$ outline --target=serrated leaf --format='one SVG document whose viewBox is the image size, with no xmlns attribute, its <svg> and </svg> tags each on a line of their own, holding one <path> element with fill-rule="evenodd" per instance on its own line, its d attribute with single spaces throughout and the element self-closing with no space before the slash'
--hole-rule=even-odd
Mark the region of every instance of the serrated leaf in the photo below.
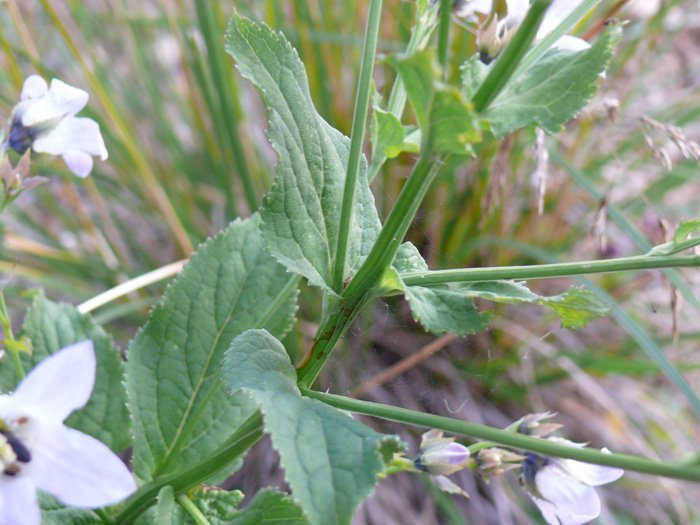
<svg viewBox="0 0 700 525">
<path fill-rule="evenodd" d="M 220 365 L 224 352 L 234 337 L 252 327 L 267 327 L 280 336 L 291 327 L 296 309 L 296 289 L 289 286 L 295 279 L 264 250 L 264 242 L 259 230 L 260 218 L 255 215 L 249 219 L 236 221 L 224 232 L 200 246 L 166 292 L 163 299 L 150 314 L 147 323 L 130 344 L 126 369 L 126 376 L 129 406 L 134 422 L 135 440 L 133 462 L 136 474 L 143 479 L 195 465 L 225 441 L 235 429 L 255 408 L 244 396 L 229 397 L 220 385 Z"/>
<path fill-rule="evenodd" d="M 491 311 L 479 312 L 476 308 L 472 298 L 463 292 L 454 290 L 446 286 L 425 287 L 417 286 L 404 286 L 404 293 L 415 319 L 428 331 L 439 336 L 447 332 L 461 335 L 472 334 L 487 329 L 492 316 Z"/>
<path fill-rule="evenodd" d="M 590 49 L 577 51 L 552 48 L 538 61 L 504 89 L 481 117 L 489 122 L 495 136 L 501 138 L 510 132 L 533 123 L 551 134 L 560 131 L 565 123 L 577 115 L 589 101 L 597 89 L 600 73 L 604 71 L 613 54 L 615 46 L 621 37 L 621 24 L 614 23 L 609 25 Z M 478 65 L 472 58 L 463 70 L 463 83 L 466 94 L 473 93 L 483 79 L 486 68 Z"/>
<path fill-rule="evenodd" d="M 406 92 L 413 108 L 420 127 L 424 134 L 429 128 L 432 152 L 439 153 L 471 154 L 471 144 L 481 141 L 480 132 L 470 103 L 465 100 L 460 92 L 438 81 L 438 71 L 434 64 L 434 51 L 430 50 L 416 53 L 407 57 L 392 57 L 390 62 L 395 68 L 406 86 Z"/>
<path fill-rule="evenodd" d="M 372 148 L 372 157 L 378 157 L 393 158 L 399 155 L 403 151 L 404 141 L 404 128 L 398 118 L 391 113 L 384 111 L 377 103 L 373 107 L 373 111 L 370 129 Z"/>
<path fill-rule="evenodd" d="M 263 221 L 262 231 L 271 253 L 291 271 L 303 275 L 312 285 L 319 286 L 331 293 L 333 261 L 336 247 L 350 139 L 332 127 L 316 112 L 310 95 L 306 73 L 297 53 L 280 33 L 276 33 L 264 24 L 257 24 L 234 13 L 225 38 L 227 51 L 234 57 L 238 71 L 255 85 L 268 108 L 269 129 L 268 136 L 279 157 L 276 180 L 270 192 L 264 199 L 261 213 Z M 358 178 L 353 217 L 350 230 L 345 279 L 355 273 L 368 254 L 381 228 L 366 174 L 367 166 L 363 157 Z"/>
<path fill-rule="evenodd" d="M 93 340 L 97 362 L 95 387 L 88 403 L 85 407 L 75 412 L 66 420 L 66 424 L 96 438 L 115 451 L 122 451 L 131 444 L 131 424 L 126 405 L 126 395 L 122 384 L 123 372 L 120 354 L 111 337 L 87 315 L 82 314 L 69 304 L 52 302 L 40 291 L 35 297 L 25 319 L 21 335 L 30 339 L 33 346 L 33 354 L 21 353 L 20 359 L 26 373 L 46 357 L 69 345 L 88 339 Z M 13 390 L 18 383 L 14 368 L 6 361 L 0 368 L 0 391 L 7 392 Z"/>
<path fill-rule="evenodd" d="M 415 319 L 436 336 L 448 332 L 463 335 L 486 329 L 491 316 L 490 312 L 481 313 L 474 307 L 473 298 L 479 298 L 501 303 L 534 303 L 550 307 L 558 314 L 565 328 L 580 328 L 595 318 L 609 313 L 611 309 L 607 303 L 595 294 L 582 288 L 571 288 L 558 296 L 544 297 L 534 293 L 524 283 L 508 280 L 483 281 L 426 286 L 414 285 L 407 286 L 402 279 L 402 274 L 423 273 L 428 271 L 427 265 L 415 246 L 410 243 L 406 243 L 401 246 L 393 263 L 393 269 L 398 273 L 397 280 L 408 301 Z"/>
<path fill-rule="evenodd" d="M 313 525 L 349 524 L 358 504 L 370 494 L 387 459 L 398 447 L 397 438 L 376 433 L 347 414 L 315 400 L 302 397 L 296 385 L 296 372 L 282 344 L 265 330 L 251 330 L 234 339 L 224 359 L 224 380 L 231 394 L 242 390 L 258 403 L 263 414 L 265 429 L 271 436 L 273 444 L 279 453 L 287 480 L 292 488 L 294 499 L 300 503 Z"/>
</svg>

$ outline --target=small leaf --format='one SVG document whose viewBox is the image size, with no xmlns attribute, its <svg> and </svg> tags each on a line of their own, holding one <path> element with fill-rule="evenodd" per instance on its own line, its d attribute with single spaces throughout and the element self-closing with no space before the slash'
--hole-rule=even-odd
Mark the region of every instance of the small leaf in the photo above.
<svg viewBox="0 0 700 525">
<path fill-rule="evenodd" d="M 370 130 L 372 146 L 372 157 L 393 158 L 399 155 L 403 151 L 404 143 L 404 127 L 396 116 L 388 112 L 383 110 L 376 104 L 373 108 L 373 112 Z"/>
<path fill-rule="evenodd" d="M 255 85 L 267 106 L 270 125 L 268 136 L 279 158 L 275 183 L 263 202 L 261 213 L 263 221 L 262 230 L 269 251 L 291 271 L 303 275 L 312 285 L 321 287 L 331 294 L 332 270 L 338 233 L 350 139 L 329 125 L 315 110 L 310 93 L 305 69 L 296 52 L 281 34 L 262 24 L 257 24 L 234 13 L 225 38 L 226 49 L 234 57 L 238 71 Z M 367 166 L 363 157 L 357 183 L 354 211 L 350 230 L 345 279 L 357 271 L 371 249 L 381 227 L 366 174 Z"/>
<path fill-rule="evenodd" d="M 126 397 L 123 385 L 123 372 L 120 354 L 111 337 L 87 315 L 82 314 L 69 304 L 52 302 L 40 291 L 35 297 L 26 317 L 21 335 L 30 339 L 33 349 L 31 355 L 22 351 L 20 357 L 24 370 L 28 372 L 41 361 L 50 355 L 69 345 L 88 339 L 93 341 L 97 362 L 95 386 L 89 402 L 84 408 L 76 411 L 66 420 L 66 424 L 96 438 L 115 451 L 122 451 L 131 444 L 131 427 L 129 415 L 125 405 Z M 6 362 L 0 368 L 0 391 L 7 393 L 15 388 L 17 384 L 14 368 Z"/>
<path fill-rule="evenodd" d="M 174 490 L 172 486 L 165 486 L 159 491 L 155 511 L 154 525 L 174 525 L 184 523 L 186 518 L 184 510 L 176 503 Z"/>
<path fill-rule="evenodd" d="M 390 455 L 399 448 L 396 437 L 384 435 L 375 432 L 347 414 L 318 401 L 302 397 L 296 385 L 296 372 L 282 344 L 265 330 L 250 330 L 235 338 L 223 361 L 224 380 L 230 392 L 235 393 L 242 390 L 258 404 L 264 416 L 265 429 L 271 436 L 273 444 L 279 453 L 286 478 L 292 489 L 295 500 L 299 502 L 313 525 L 349 524 L 357 506 L 371 492 Z"/>
<path fill-rule="evenodd" d="M 566 328 L 582 328 L 592 320 L 598 317 L 606 315 L 611 311 L 611 307 L 602 299 L 592 292 L 583 288 L 577 288 L 573 287 L 558 296 L 550 297 L 543 297 L 539 302 L 552 308 L 560 317 L 562 322 L 562 326 Z"/>
<path fill-rule="evenodd" d="M 255 408 L 244 396 L 229 397 L 220 385 L 220 365 L 224 352 L 234 337 L 252 327 L 266 327 L 281 336 L 291 327 L 296 310 L 296 290 L 288 287 L 294 278 L 264 250 L 264 243 L 259 229 L 260 219 L 257 214 L 248 219 L 236 221 L 224 232 L 200 246 L 168 289 L 161 303 L 152 310 L 147 323 L 130 344 L 126 369 L 127 388 L 135 435 L 133 463 L 137 475 L 146 481 L 161 474 L 196 465 L 225 441 Z"/>
<path fill-rule="evenodd" d="M 406 86 L 407 95 L 415 112 L 416 118 L 423 133 L 429 130 L 432 152 L 439 153 L 471 154 L 471 144 L 481 141 L 480 132 L 470 103 L 465 100 L 460 92 L 438 81 L 438 69 L 435 65 L 434 52 L 430 50 L 416 53 L 408 57 L 392 57 L 389 61 L 395 68 Z"/>
<path fill-rule="evenodd" d="M 600 73 L 604 71 L 613 54 L 615 46 L 621 37 L 622 29 L 620 24 L 611 23 L 589 50 L 575 51 L 552 48 L 538 61 L 504 89 L 481 117 L 489 122 L 495 136 L 501 138 L 510 132 L 533 123 L 551 134 L 560 131 L 565 123 L 577 115 L 589 101 L 597 89 Z M 469 94 L 473 94 L 484 79 L 487 66 L 479 66 L 473 57 L 463 68 L 462 77 L 466 98 L 470 99 Z"/>
<path fill-rule="evenodd" d="M 700 244 L 700 236 L 688 239 L 690 234 L 700 230 L 700 218 L 688 221 L 681 220 L 674 234 L 673 240 L 669 242 L 653 247 L 646 255 L 651 256 L 658 256 L 671 255 L 690 248 Z"/>
<path fill-rule="evenodd" d="M 428 266 L 418 250 L 411 242 L 406 242 L 400 246 L 392 266 L 400 273 L 417 272 L 428 272 Z"/>
</svg>

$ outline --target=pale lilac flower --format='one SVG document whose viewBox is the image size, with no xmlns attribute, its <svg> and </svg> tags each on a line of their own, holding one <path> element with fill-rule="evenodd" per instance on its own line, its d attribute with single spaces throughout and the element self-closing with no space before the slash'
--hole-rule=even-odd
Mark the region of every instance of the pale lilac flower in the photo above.
<svg viewBox="0 0 700 525">
<path fill-rule="evenodd" d="M 597 518 L 601 509 L 600 499 L 594 487 L 612 482 L 620 478 L 625 473 L 621 469 L 591 464 L 568 459 L 539 456 L 531 453 L 526 453 L 526 458 L 523 463 L 521 479 L 522 486 L 538 507 L 547 523 L 551 525 L 581 525 Z M 584 446 L 559 438 L 547 438 L 549 440 L 576 447 Z M 609 453 L 606 448 L 603 453 Z"/>
<path fill-rule="evenodd" d="M 111 505 L 124 499 L 136 490 L 136 484 L 124 463 L 105 445 L 96 439 L 64 425 L 63 421 L 75 410 L 84 406 L 90 398 L 95 383 L 96 361 L 92 341 L 87 340 L 67 347 L 45 359 L 31 371 L 12 394 L 0 396 L 0 524 L 25 525 L 40 525 L 41 515 L 37 500 L 37 489 L 50 493 L 67 506 L 94 508 Z"/>
<path fill-rule="evenodd" d="M 92 156 L 99 156 L 101 160 L 107 160 L 108 154 L 98 124 L 92 119 L 74 117 L 78 112 L 86 106 L 89 96 L 87 92 L 69 85 L 57 79 L 52 79 L 50 88 L 44 79 L 37 75 L 31 75 L 25 81 L 21 95 L 21 102 L 15 106 L 10 117 L 10 132 L 6 144 L 12 149 L 22 152 L 29 148 L 36 152 L 62 156 L 68 167 L 73 173 L 81 177 L 88 176 L 94 166 Z"/>
<path fill-rule="evenodd" d="M 464 468 L 470 463 L 470 452 L 467 447 L 455 442 L 455 438 L 443 438 L 443 432 L 438 430 L 431 430 L 423 434 L 420 449 L 420 453 L 415 462 L 416 468 L 423 470 L 434 476 L 446 476 Z"/>
<path fill-rule="evenodd" d="M 447 476 L 464 468 L 474 462 L 470 458 L 470 452 L 467 447 L 455 442 L 456 438 L 444 438 L 442 431 L 433 429 L 423 434 L 418 457 L 414 461 L 415 468 L 429 473 L 433 482 L 439 489 L 449 493 L 458 494 L 468 497 L 466 492 L 450 480 Z"/>
</svg>

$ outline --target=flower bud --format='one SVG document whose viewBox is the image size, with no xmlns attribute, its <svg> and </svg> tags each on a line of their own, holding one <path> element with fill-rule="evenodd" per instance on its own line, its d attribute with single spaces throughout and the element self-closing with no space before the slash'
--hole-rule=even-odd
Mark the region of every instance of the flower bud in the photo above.
<svg viewBox="0 0 700 525">
<path fill-rule="evenodd" d="M 431 430 L 423 435 L 420 449 L 420 453 L 414 462 L 416 468 L 427 472 L 433 476 L 445 476 L 455 472 L 464 468 L 472 461 L 469 457 L 470 453 L 468 448 L 460 444 L 455 442 L 455 438 L 442 438 L 443 432 L 436 430 Z"/>
</svg>

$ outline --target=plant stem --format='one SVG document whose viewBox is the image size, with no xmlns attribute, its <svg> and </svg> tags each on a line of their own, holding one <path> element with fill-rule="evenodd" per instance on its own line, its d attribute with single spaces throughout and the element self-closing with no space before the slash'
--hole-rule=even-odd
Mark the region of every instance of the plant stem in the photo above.
<svg viewBox="0 0 700 525">
<path fill-rule="evenodd" d="M 201 511 L 186 494 L 179 494 L 176 499 L 180 504 L 190 515 L 198 525 L 211 525 L 211 523 Z"/>
<path fill-rule="evenodd" d="M 128 499 L 124 505 L 114 517 L 117 523 L 132 523 L 153 504 L 161 489 L 167 485 L 171 485 L 175 493 L 182 493 L 200 484 L 220 472 L 243 454 L 263 436 L 262 414 L 257 411 L 249 417 L 219 449 L 207 459 L 185 471 L 159 477 L 150 482 L 143 485 Z"/>
<path fill-rule="evenodd" d="M 381 13 L 382 0 L 371 0 L 369 10 L 360 70 L 360 75 L 357 88 L 349 154 L 347 168 L 335 255 L 332 286 L 333 290 L 340 294 L 344 286 L 346 258 L 355 198 L 356 185 L 362 157 L 362 148 L 364 143 L 366 123 L 372 87 L 372 81 Z"/>
<path fill-rule="evenodd" d="M 700 482 L 700 470 L 697 466 L 678 463 L 656 461 L 643 457 L 625 454 L 605 454 L 596 449 L 572 447 L 538 438 L 455 419 L 423 413 L 405 409 L 307 390 L 302 390 L 302 395 L 319 400 L 333 407 L 357 413 L 428 428 L 438 429 L 463 436 L 487 440 L 491 442 L 548 456 L 562 457 L 580 461 L 680 479 Z"/>
<path fill-rule="evenodd" d="M 530 8 L 526 17 L 517 32 L 498 57 L 488 75 L 475 94 L 472 101 L 475 109 L 478 113 L 484 112 L 506 85 L 530 47 L 535 38 L 540 25 L 552 0 L 536 0 Z"/>
<path fill-rule="evenodd" d="M 11 323 L 11 319 L 8 314 L 3 292 L 0 291 L 0 323 L 2 326 L 5 333 L 5 338 L 11 342 L 15 342 L 16 340 L 13 333 Z M 7 349 L 12 357 L 13 364 L 18 378 L 18 382 L 23 380 L 25 376 L 25 372 L 20 359 L 19 350 L 10 344 L 11 345 L 5 345 Z"/>
<path fill-rule="evenodd" d="M 447 74 L 447 57 L 449 45 L 449 31 L 450 17 L 453 0 L 441 0 L 440 5 L 440 21 L 438 39 L 438 58 L 440 63 L 443 67 L 446 76 Z"/>
<path fill-rule="evenodd" d="M 700 256 L 694 255 L 668 256 L 651 256 L 644 255 L 623 258 L 566 263 L 503 267 L 461 269 L 403 273 L 399 275 L 407 286 L 428 286 L 447 283 L 485 281 L 508 279 L 538 279 L 588 274 L 679 267 L 700 267 Z"/>
<path fill-rule="evenodd" d="M 422 153 L 402 190 L 367 258 L 342 294 L 340 308 L 327 319 L 319 330 L 310 351 L 297 368 L 299 386 L 310 388 L 339 338 L 369 299 L 370 289 L 377 284 L 381 277 L 391 264 L 421 202 L 442 164 L 442 159 L 433 159 L 428 148 L 425 155 Z"/>
</svg>

